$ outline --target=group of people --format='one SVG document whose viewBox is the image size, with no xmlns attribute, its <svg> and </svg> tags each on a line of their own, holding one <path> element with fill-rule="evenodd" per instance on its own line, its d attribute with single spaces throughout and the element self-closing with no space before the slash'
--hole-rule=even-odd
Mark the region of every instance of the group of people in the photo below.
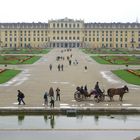
<svg viewBox="0 0 140 140">
<path fill-rule="evenodd" d="M 57 56 L 56 59 L 56 61 L 63 60 L 65 60 L 65 57 L 61 56 Z"/>
<path fill-rule="evenodd" d="M 55 103 L 55 101 L 60 101 L 60 89 L 58 86 L 55 91 L 54 93 L 54 91 L 52 87 L 51 86 L 48 93 L 47 90 L 44 94 L 43 99 L 44 97 L 44 105 L 47 105 L 47 107 L 50 103 L 50 107 L 53 108 Z M 17 95 L 18 105 L 22 105 L 21 104 L 25 105 L 25 101 L 24 100 L 25 96 L 23 92 L 21 90 L 17 90 L 18 94 Z M 55 97 L 55 92 L 56 92 L 56 96 Z"/>
<path fill-rule="evenodd" d="M 64 65 L 63 64 L 59 65 L 61 64 L 58 64 L 58 71 L 63 71 L 64 67 Z"/>
<path fill-rule="evenodd" d="M 55 91 L 56 93 L 56 97 L 55 99 L 55 94 L 53 89 L 51 86 L 48 93 L 47 90 L 44 95 L 44 105 L 48 105 L 50 102 L 50 107 L 54 107 L 55 101 L 56 99 L 56 101 L 60 101 L 60 89 L 58 86 Z"/>
<path fill-rule="evenodd" d="M 61 100 L 60 95 L 60 89 L 61 88 L 57 87 L 54 93 L 54 90 L 51 86 L 48 93 L 47 90 L 44 94 L 43 99 L 44 97 L 44 105 L 47 105 L 47 107 L 50 103 L 50 107 L 53 108 L 54 108 L 55 102 L 55 101 L 59 101 Z M 25 96 L 23 92 L 21 90 L 17 90 L 18 94 L 17 95 L 18 105 L 21 105 L 21 102 L 24 106 L 25 105 L 25 101 L 24 100 Z M 88 89 L 86 84 L 83 88 L 83 86 L 79 87 L 77 87 L 77 89 L 80 93 L 84 95 L 86 92 L 88 95 Z M 101 96 L 102 92 L 99 86 L 99 82 L 97 81 L 95 85 L 94 89 L 96 92 L 97 96 Z"/>
<path fill-rule="evenodd" d="M 58 64 L 57 69 L 58 67 L 58 71 L 63 71 L 64 69 L 64 65 L 62 64 Z M 52 71 L 52 64 L 50 64 L 49 67 L 50 71 Z"/>
</svg>

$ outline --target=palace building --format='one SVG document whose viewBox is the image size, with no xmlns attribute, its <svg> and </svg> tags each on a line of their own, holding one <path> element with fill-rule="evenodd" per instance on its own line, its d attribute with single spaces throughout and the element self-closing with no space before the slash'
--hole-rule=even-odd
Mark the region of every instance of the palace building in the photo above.
<svg viewBox="0 0 140 140">
<path fill-rule="evenodd" d="M 16 48 L 37 47 L 89 47 L 102 48 L 100 47 L 109 48 L 140 48 L 140 23 L 134 22 L 136 23 L 86 23 L 82 20 L 76 20 L 65 18 L 64 19 L 56 20 L 52 20 L 48 21 L 48 23 L 14 23 L 0 23 L 0 47 L 11 48 Z"/>
</svg>

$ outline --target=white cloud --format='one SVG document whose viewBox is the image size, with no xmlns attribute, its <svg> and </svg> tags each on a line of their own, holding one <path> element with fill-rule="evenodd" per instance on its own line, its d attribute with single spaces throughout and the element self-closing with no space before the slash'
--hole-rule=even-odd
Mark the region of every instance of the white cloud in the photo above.
<svg viewBox="0 0 140 140">
<path fill-rule="evenodd" d="M 56 19 L 68 17 L 69 18 L 79 19 L 83 19 L 87 22 L 134 22 L 138 16 L 139 20 L 140 19 L 139 12 L 140 14 L 140 10 L 139 6 L 140 4 L 139 0 L 88 0 L 0 0 L 0 6 L 1 4 L 0 11 L 0 22 L 38 22 L 38 21 L 42 22 L 46 22 L 50 19 Z"/>
</svg>

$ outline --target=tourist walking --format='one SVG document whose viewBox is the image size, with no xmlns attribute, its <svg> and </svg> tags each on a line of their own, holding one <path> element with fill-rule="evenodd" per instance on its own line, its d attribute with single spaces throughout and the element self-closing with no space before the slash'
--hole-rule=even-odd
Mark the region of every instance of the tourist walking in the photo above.
<svg viewBox="0 0 140 140">
<path fill-rule="evenodd" d="M 83 67 L 86 69 L 84 70 L 87 70 L 87 66 Z"/>
<path fill-rule="evenodd" d="M 23 94 L 20 90 L 17 90 L 18 94 L 17 97 L 18 97 L 17 101 L 18 99 L 18 105 L 22 104 L 20 103 L 22 102 L 25 106 L 25 103 L 23 99 L 25 98 L 24 92 Z"/>
<path fill-rule="evenodd" d="M 50 71 L 52 70 L 52 64 L 49 65 Z"/>
<path fill-rule="evenodd" d="M 53 96 L 54 99 L 54 91 L 52 87 L 50 87 L 49 91 L 49 95 L 52 99 Z"/>
<path fill-rule="evenodd" d="M 48 95 L 47 90 L 44 95 L 44 105 L 48 105 Z"/>
<path fill-rule="evenodd" d="M 54 108 L 54 104 L 55 100 L 54 102 L 54 97 L 51 97 L 50 104 L 50 108 Z"/>
<path fill-rule="evenodd" d="M 71 65 L 72 61 L 70 59 L 69 61 L 69 65 Z"/>
<path fill-rule="evenodd" d="M 59 63 L 58 68 L 58 70 L 59 72 L 61 67 Z"/>
<path fill-rule="evenodd" d="M 62 63 L 61 68 L 62 72 L 63 71 L 64 65 Z"/>
<path fill-rule="evenodd" d="M 57 86 L 56 93 L 56 101 L 58 101 L 59 100 L 60 102 L 60 90 Z"/>
</svg>

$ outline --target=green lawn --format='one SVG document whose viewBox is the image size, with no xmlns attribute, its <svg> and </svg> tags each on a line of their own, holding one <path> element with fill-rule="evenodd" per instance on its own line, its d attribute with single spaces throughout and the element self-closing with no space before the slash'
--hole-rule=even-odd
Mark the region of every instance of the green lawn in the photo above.
<svg viewBox="0 0 140 140">
<path fill-rule="evenodd" d="M 81 49 L 84 53 L 91 54 L 140 54 L 140 50 L 130 50 L 123 48 L 85 48 Z"/>
<path fill-rule="evenodd" d="M 95 61 L 101 64 L 108 64 L 123 65 L 127 65 L 125 64 L 130 65 L 140 65 L 140 58 L 135 56 L 91 56 Z"/>
<path fill-rule="evenodd" d="M 19 48 L 21 49 L 17 48 L 18 49 L 10 48 L 6 48 L 1 50 L 0 49 L 0 53 L 3 54 L 45 54 L 49 52 L 50 50 L 51 49 L 41 48 L 30 48 L 32 49 L 28 48 Z"/>
<path fill-rule="evenodd" d="M 109 62 L 105 60 L 98 56 L 91 56 L 91 58 L 95 60 L 97 62 L 101 64 L 111 64 Z"/>
<path fill-rule="evenodd" d="M 33 56 L 33 57 L 23 62 L 22 64 L 32 64 L 41 58 L 40 56 Z"/>
<path fill-rule="evenodd" d="M 5 72 L 0 73 L 0 84 L 4 83 L 8 81 L 14 77 L 22 71 L 18 70 L 12 70 L 8 69 L 4 71 Z"/>
<path fill-rule="evenodd" d="M 136 85 L 140 85 L 140 77 L 128 72 L 129 71 L 123 70 L 116 70 L 112 71 L 112 72 L 122 79 L 128 83 Z"/>
<path fill-rule="evenodd" d="M 14 55 L 10 55 L 12 56 L 8 55 L 2 56 L 0 54 L 0 64 L 15 64 L 13 65 L 20 64 L 32 64 L 39 59 L 40 59 L 40 56 L 28 56 L 16 55 L 18 56 Z M 25 60 L 26 59 L 28 60 Z"/>
</svg>

